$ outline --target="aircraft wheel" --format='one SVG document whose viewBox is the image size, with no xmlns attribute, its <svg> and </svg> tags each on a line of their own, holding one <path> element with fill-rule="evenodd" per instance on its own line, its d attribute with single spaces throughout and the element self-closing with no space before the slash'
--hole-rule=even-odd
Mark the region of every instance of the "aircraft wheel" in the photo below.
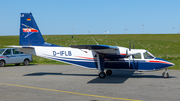
<svg viewBox="0 0 180 101">
<path fill-rule="evenodd" d="M 108 75 L 112 75 L 112 70 L 107 70 L 106 73 Z"/>
<path fill-rule="evenodd" d="M 163 78 L 169 78 L 169 73 L 167 72 L 163 72 L 162 75 Z"/>
<path fill-rule="evenodd" d="M 106 76 L 107 75 L 103 72 L 100 72 L 99 74 L 99 78 L 105 78 Z"/>
</svg>

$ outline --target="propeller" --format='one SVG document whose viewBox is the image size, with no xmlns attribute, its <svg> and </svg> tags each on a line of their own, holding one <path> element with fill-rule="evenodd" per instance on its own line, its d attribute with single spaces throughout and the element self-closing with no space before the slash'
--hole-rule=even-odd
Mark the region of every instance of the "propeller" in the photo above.
<svg viewBox="0 0 180 101">
<path fill-rule="evenodd" d="M 130 39 L 129 48 L 129 53 L 128 51 L 129 55 L 128 53 L 129 57 L 129 69 L 130 67 L 130 56 L 133 54 L 130 54 L 131 48 L 131 41 Z M 134 40 L 133 42 L 133 50 L 134 48 Z M 127 51 L 126 52 L 127 54 Z"/>
<path fill-rule="evenodd" d="M 130 39 L 129 48 L 129 54 L 131 50 L 131 41 Z M 130 67 L 130 54 L 129 56 L 129 69 Z"/>
</svg>

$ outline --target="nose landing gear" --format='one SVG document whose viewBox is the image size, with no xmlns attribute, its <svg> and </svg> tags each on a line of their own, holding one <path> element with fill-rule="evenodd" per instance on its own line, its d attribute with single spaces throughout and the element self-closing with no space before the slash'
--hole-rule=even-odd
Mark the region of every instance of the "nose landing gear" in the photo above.
<svg viewBox="0 0 180 101">
<path fill-rule="evenodd" d="M 162 73 L 162 77 L 165 78 L 169 78 L 169 74 L 167 70 L 167 69 L 164 70 L 166 71 Z"/>
</svg>

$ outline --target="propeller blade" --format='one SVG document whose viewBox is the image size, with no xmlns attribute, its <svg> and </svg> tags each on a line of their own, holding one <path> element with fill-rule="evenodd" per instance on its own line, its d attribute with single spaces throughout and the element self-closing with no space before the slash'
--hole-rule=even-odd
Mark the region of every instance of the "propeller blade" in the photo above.
<svg viewBox="0 0 180 101">
<path fill-rule="evenodd" d="M 128 56 L 128 50 L 126 50 L 126 56 Z"/>
<path fill-rule="evenodd" d="M 130 67 L 130 55 L 129 57 L 129 69 Z"/>
</svg>

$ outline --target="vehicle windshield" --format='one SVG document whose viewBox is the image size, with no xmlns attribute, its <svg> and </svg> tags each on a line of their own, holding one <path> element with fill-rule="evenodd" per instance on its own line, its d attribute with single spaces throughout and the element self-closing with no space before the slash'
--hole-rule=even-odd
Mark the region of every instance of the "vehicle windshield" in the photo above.
<svg viewBox="0 0 180 101">
<path fill-rule="evenodd" d="M 154 57 L 154 56 L 150 54 L 150 53 L 146 51 L 147 52 L 143 53 L 144 57 L 144 59 L 153 59 Z"/>
<path fill-rule="evenodd" d="M 5 49 L 0 49 L 0 54 L 2 54 L 3 53 Z"/>
</svg>

